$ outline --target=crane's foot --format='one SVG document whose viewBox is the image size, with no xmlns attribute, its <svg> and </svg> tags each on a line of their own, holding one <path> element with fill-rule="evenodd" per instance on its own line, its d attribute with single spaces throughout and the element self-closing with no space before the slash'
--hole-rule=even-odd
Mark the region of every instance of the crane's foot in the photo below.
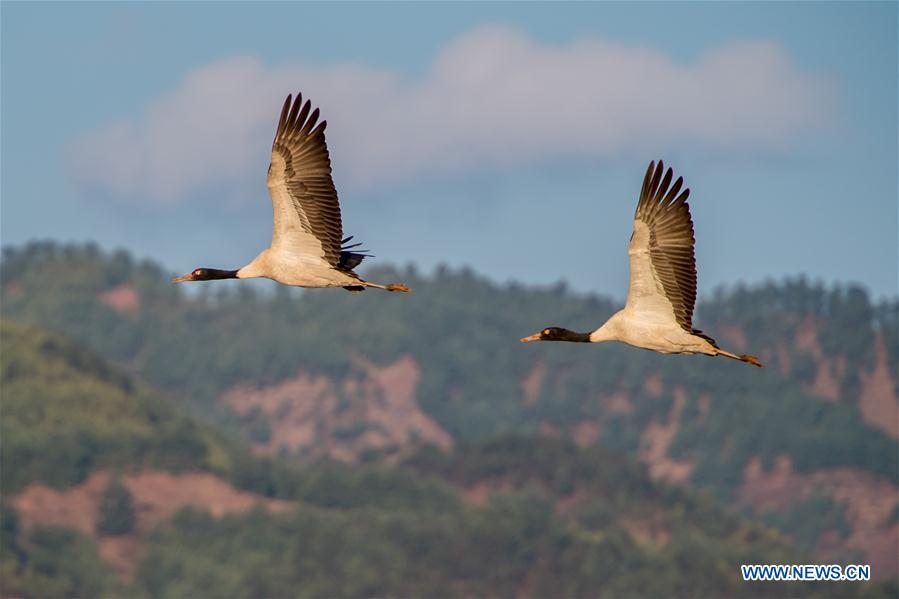
<svg viewBox="0 0 899 599">
<path fill-rule="evenodd" d="M 740 360 L 751 364 L 762 369 L 763 365 L 758 358 L 752 355 L 747 354 L 743 354 L 739 356 Z"/>
<path fill-rule="evenodd" d="M 367 281 L 360 281 L 361 285 L 368 287 L 379 288 L 391 292 L 395 292 L 408 293 L 412 290 L 408 286 L 401 284 L 397 283 L 385 285 L 380 284 Z"/>
<path fill-rule="evenodd" d="M 752 355 L 746 354 L 737 355 L 719 348 L 715 348 L 716 350 L 716 355 L 722 355 L 733 359 L 738 360 L 749 363 L 759 368 L 763 368 L 763 365 L 758 358 Z"/>
</svg>

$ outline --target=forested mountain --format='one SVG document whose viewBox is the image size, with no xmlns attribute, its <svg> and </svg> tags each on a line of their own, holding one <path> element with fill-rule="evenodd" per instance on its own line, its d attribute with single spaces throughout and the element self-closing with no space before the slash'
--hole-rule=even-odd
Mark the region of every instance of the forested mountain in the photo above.
<svg viewBox="0 0 899 599">
<path fill-rule="evenodd" d="M 0 456 L 4 492 L 18 491 L 28 482 L 39 481 L 56 488 L 64 488 L 80 482 L 94 469 L 138 466 L 173 471 L 194 470 L 227 471 L 230 461 L 219 435 L 180 414 L 178 409 L 94 355 L 65 340 L 34 327 L 3 320 L 0 329 L 4 350 L 0 356 L 3 392 L 3 413 L 0 422 L 3 450 Z"/>
<path fill-rule="evenodd" d="M 490 441 L 460 443 L 450 452 L 423 445 L 392 466 L 378 463 L 351 465 L 326 460 L 307 465 L 277 459 L 255 458 L 180 412 L 179 408 L 89 352 L 35 327 L 2 321 L 2 384 L 2 546 L 0 564 L 3 596 L 210 596 L 533 595 L 778 595 L 776 583 L 747 585 L 739 579 L 739 563 L 801 562 L 805 555 L 783 538 L 717 506 L 713 498 L 652 480 L 643 465 L 595 445 L 582 449 L 569 440 L 508 435 Z M 889 596 L 891 586 L 844 587 L 818 584 L 793 588 L 822 596 Z"/>
<path fill-rule="evenodd" d="M 63 333 L 137 376 L 215 427 L 254 445 L 258 453 L 305 465 L 324 457 L 359 463 L 403 463 L 433 444 L 446 451 L 511 433 L 573 440 L 590 452 L 596 445 L 642 459 L 653 477 L 711 493 L 734 513 L 744 513 L 781 530 L 800 547 L 823 559 L 855 556 L 873 564 L 876 576 L 896 573 L 899 526 L 897 382 L 899 301 L 872 304 L 864 290 L 853 286 L 827 288 L 801 279 L 719 291 L 699 303 L 696 325 L 729 349 L 756 353 L 768 367 L 762 371 L 723 359 L 660 355 L 620 345 L 519 344 L 517 339 L 548 324 L 589 331 L 618 308 L 610 298 L 569 293 L 562 284 L 548 289 L 494 284 L 468 271 L 439 270 L 432 276 L 382 270 L 370 275 L 409 282 L 414 293 L 404 298 L 372 293 L 353 295 L 331 290 L 258 292 L 253 283 L 195 285 L 196 295 L 172 285 L 159 265 L 134 260 L 126 253 L 105 254 L 94 247 L 35 244 L 3 251 L 2 315 Z"/>
</svg>

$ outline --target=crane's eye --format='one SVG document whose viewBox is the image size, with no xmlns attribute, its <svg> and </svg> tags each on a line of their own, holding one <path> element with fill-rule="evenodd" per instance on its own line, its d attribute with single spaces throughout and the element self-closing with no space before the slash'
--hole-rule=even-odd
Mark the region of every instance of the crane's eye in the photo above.
<svg viewBox="0 0 899 599">
<path fill-rule="evenodd" d="M 193 274 L 193 275 L 197 277 L 202 276 L 204 272 L 203 269 L 196 269 Z"/>
<path fill-rule="evenodd" d="M 550 335 L 552 331 L 551 330 L 550 328 L 546 328 L 543 332 L 543 335 L 548 336 Z"/>
</svg>

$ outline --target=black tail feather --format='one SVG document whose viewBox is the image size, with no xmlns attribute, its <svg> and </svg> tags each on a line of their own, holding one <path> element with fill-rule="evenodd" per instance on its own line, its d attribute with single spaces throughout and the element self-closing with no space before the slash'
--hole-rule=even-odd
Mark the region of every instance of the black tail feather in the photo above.
<svg viewBox="0 0 899 599">
<path fill-rule="evenodd" d="M 369 255 L 342 251 L 340 255 L 340 260 L 338 266 L 340 270 L 352 270 L 356 267 L 367 257 L 372 257 Z"/>
<path fill-rule="evenodd" d="M 718 348 L 717 342 L 711 337 L 705 334 L 700 330 L 696 329 L 692 329 L 692 334 L 702 338 L 709 342 L 713 347 Z"/>
<path fill-rule="evenodd" d="M 365 250 L 360 250 L 352 252 L 347 250 L 361 246 L 363 243 L 357 243 L 350 245 L 345 245 L 354 238 L 350 236 L 343 239 L 341 243 L 342 244 L 338 269 L 346 271 L 351 271 L 359 265 L 366 257 L 374 257 Z M 357 289 L 351 289 L 354 291 Z"/>
</svg>

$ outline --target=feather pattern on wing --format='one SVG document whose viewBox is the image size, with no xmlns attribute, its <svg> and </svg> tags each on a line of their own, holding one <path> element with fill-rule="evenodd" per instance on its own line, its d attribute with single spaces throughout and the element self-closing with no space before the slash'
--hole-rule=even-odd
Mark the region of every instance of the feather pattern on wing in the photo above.
<svg viewBox="0 0 899 599">
<path fill-rule="evenodd" d="M 628 297 L 628 307 L 641 312 L 664 312 L 686 331 L 711 340 L 692 328 L 692 322 L 697 286 L 694 250 L 694 231 L 688 203 L 689 189 L 683 189 L 683 180 L 680 176 L 672 185 L 673 171 L 669 168 L 666 172 L 662 160 L 657 163 L 651 161 L 645 176 L 635 216 L 634 229 L 629 248 L 631 259 L 631 282 Z"/>
<path fill-rule="evenodd" d="M 297 254 L 305 254 L 319 257 L 335 268 L 341 267 L 342 222 L 338 198 L 331 175 L 331 165 L 325 138 L 326 120 L 318 123 L 319 109 L 311 110 L 310 100 L 304 103 L 299 93 L 294 102 L 289 94 L 282 109 L 272 148 L 272 157 L 268 175 L 268 183 L 274 211 L 273 248 Z"/>
</svg>

